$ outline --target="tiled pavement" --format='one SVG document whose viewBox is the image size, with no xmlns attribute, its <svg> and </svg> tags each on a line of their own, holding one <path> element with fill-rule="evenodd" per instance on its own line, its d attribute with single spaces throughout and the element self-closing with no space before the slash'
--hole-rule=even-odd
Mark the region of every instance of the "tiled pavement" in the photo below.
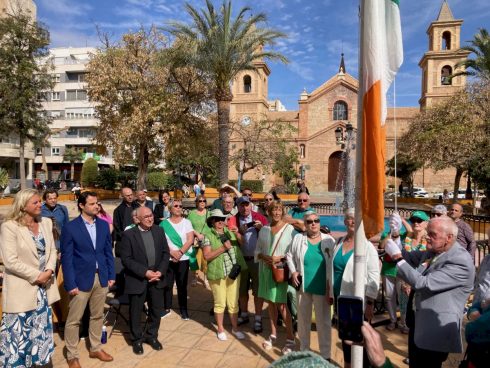
<svg viewBox="0 0 490 368">
<path fill-rule="evenodd" d="M 115 367 L 119 368 L 132 367 L 144 368 L 179 367 L 217 368 L 234 367 L 246 368 L 251 367 L 267 367 L 271 362 L 280 357 L 280 351 L 285 341 L 285 328 L 279 328 L 278 344 L 271 351 L 265 351 L 260 345 L 270 329 L 266 310 L 263 311 L 264 321 L 264 331 L 262 335 L 255 335 L 252 331 L 252 324 L 241 329 L 246 333 L 246 339 L 241 341 L 234 338 L 231 334 L 231 327 L 225 315 L 225 327 L 228 333 L 228 341 L 218 341 L 213 318 L 209 314 L 212 304 L 212 294 L 200 284 L 195 287 L 189 287 L 189 311 L 191 320 L 183 321 L 178 314 L 172 311 L 171 315 L 162 320 L 159 332 L 159 339 L 163 345 L 163 351 L 153 351 L 149 345 L 144 344 L 145 353 L 140 356 L 134 355 L 130 346 L 128 329 L 123 319 L 119 319 L 114 333 L 104 348 L 108 352 L 114 356 L 114 361 L 110 363 L 103 363 L 88 357 L 88 350 L 84 341 L 80 342 L 79 349 L 81 356 L 80 362 L 83 368 L 102 367 L 106 368 Z M 385 350 L 396 367 L 408 367 L 402 361 L 407 353 L 407 335 L 403 335 L 397 331 L 389 332 L 382 326 L 376 329 L 382 334 Z M 53 367 L 67 367 L 63 353 L 64 344 L 59 335 L 55 334 L 56 348 L 53 360 Z M 343 362 L 341 347 L 335 330 L 332 330 L 332 359 L 341 366 Z M 312 350 L 318 352 L 317 333 L 313 330 L 311 339 L 312 343 Z M 445 367 L 457 367 L 457 356 L 451 356 Z M 112 330 L 113 314 L 108 324 L 108 333 Z M 127 307 L 123 307 L 123 313 L 127 316 Z M 174 297 L 174 307 L 177 302 Z"/>
</svg>

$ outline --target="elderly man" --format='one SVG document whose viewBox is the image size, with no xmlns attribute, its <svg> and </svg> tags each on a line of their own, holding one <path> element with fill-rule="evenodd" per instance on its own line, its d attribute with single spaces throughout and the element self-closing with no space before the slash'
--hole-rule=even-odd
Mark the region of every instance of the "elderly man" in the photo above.
<svg viewBox="0 0 490 368">
<path fill-rule="evenodd" d="M 310 199 L 309 195 L 305 192 L 301 192 L 298 196 L 297 201 L 298 205 L 294 207 L 288 212 L 288 216 L 284 219 L 289 223 L 295 228 L 297 232 L 304 232 L 306 229 L 303 219 L 306 212 L 308 211 L 315 212 L 310 206 Z"/>
<path fill-rule="evenodd" d="M 136 216 L 138 220 L 138 226 L 123 232 L 121 247 L 121 259 L 124 266 L 125 278 L 125 291 L 129 296 L 129 320 L 133 351 L 137 355 L 144 354 L 142 342 L 146 342 L 155 350 L 161 350 L 162 346 L 158 339 L 158 332 L 160 324 L 160 316 L 163 309 L 163 293 L 164 283 L 163 276 L 167 271 L 169 263 L 169 249 L 163 229 L 155 225 L 152 210 L 144 206 L 136 209 Z M 147 326 L 143 334 L 140 317 L 144 307 L 145 301 L 148 305 Z"/>
<path fill-rule="evenodd" d="M 389 240 L 385 247 L 385 251 L 397 264 L 397 275 L 413 287 L 408 304 L 407 322 L 410 328 L 409 339 L 409 367 L 441 367 L 450 352 L 462 353 L 461 328 L 465 303 L 472 289 L 475 275 L 475 268 L 469 254 L 457 241 L 458 229 L 455 223 L 448 217 L 438 217 L 429 221 L 427 234 L 428 238 L 427 251 L 414 251 L 410 252 L 402 251 L 394 242 Z"/>
<path fill-rule="evenodd" d="M 267 219 L 259 213 L 252 210 L 251 202 L 249 196 L 242 196 L 237 201 L 238 209 L 238 213 L 234 216 L 228 219 L 227 226 L 231 229 L 237 229 L 243 240 L 241 248 L 244 257 L 248 268 L 242 271 L 240 278 L 240 292 L 239 301 L 241 313 L 238 319 L 238 325 L 249 323 L 248 309 L 249 291 L 251 287 L 254 296 L 255 314 L 254 332 L 258 333 L 262 332 L 262 315 L 263 299 L 258 297 L 258 284 L 259 280 L 258 269 L 258 263 L 255 263 L 254 258 L 258 237 L 258 233 L 263 226 L 268 224 Z"/>
<path fill-rule="evenodd" d="M 458 243 L 469 252 L 472 257 L 474 262 L 475 257 L 476 247 L 476 243 L 474 239 L 473 230 L 469 224 L 462 220 L 463 211 L 463 207 L 459 204 L 456 203 L 451 205 L 448 213 L 449 217 L 453 219 L 456 224 L 458 228 L 458 232 L 457 239 Z"/>
<path fill-rule="evenodd" d="M 119 256 L 119 249 L 123 231 L 130 225 L 133 223 L 133 218 L 132 214 L 133 210 L 137 209 L 138 205 L 134 201 L 133 193 L 132 189 L 128 187 L 121 188 L 121 193 L 122 201 L 118 207 L 114 210 L 113 217 L 113 224 L 114 228 L 113 235 L 113 239 L 115 242 L 115 252 L 116 256 Z"/>
<path fill-rule="evenodd" d="M 147 207 L 151 210 L 153 211 L 154 209 L 154 202 L 150 199 L 147 198 L 147 191 L 146 189 L 144 190 L 140 190 L 136 191 L 136 200 L 135 202 L 138 207 L 142 207 L 146 206 Z"/>
<path fill-rule="evenodd" d="M 447 216 L 447 213 L 448 211 L 446 206 L 441 204 L 440 204 L 433 206 L 432 211 L 431 211 L 434 217 Z"/>
</svg>

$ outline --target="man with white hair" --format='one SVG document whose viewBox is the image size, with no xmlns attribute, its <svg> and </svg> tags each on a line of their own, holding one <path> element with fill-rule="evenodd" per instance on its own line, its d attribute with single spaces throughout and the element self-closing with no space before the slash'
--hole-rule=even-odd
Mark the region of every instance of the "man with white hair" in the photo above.
<svg viewBox="0 0 490 368">
<path fill-rule="evenodd" d="M 447 213 L 448 211 L 446 206 L 442 204 L 437 204 L 439 205 L 434 206 L 431 211 L 434 217 L 447 216 Z"/>
<path fill-rule="evenodd" d="M 385 247 L 385 251 L 397 264 L 397 275 L 412 286 L 412 290 L 408 304 L 407 323 L 410 327 L 409 340 L 409 367 L 441 367 L 443 362 L 447 359 L 449 353 L 462 353 L 461 329 L 465 303 L 472 289 L 475 275 L 475 268 L 470 255 L 457 241 L 458 228 L 450 217 L 437 217 L 429 221 L 427 232 L 427 252 L 417 251 L 408 252 L 401 250 L 393 241 L 388 241 Z"/>
</svg>

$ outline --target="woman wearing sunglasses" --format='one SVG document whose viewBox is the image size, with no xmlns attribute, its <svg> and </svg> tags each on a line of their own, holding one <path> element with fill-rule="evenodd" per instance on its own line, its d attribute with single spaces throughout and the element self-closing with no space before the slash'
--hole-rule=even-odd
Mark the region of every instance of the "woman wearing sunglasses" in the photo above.
<svg viewBox="0 0 490 368">
<path fill-rule="evenodd" d="M 305 232 L 295 236 L 290 249 L 286 255 L 293 285 L 299 291 L 298 302 L 298 333 L 301 350 L 310 350 L 310 342 L 312 306 L 314 304 L 318 336 L 318 341 L 321 356 L 326 359 L 330 359 L 331 351 L 331 323 L 329 299 L 329 288 L 331 273 L 331 258 L 335 242 L 331 236 L 320 232 L 320 220 L 317 214 L 313 212 L 306 212 L 303 219 L 306 228 Z"/>
<path fill-rule="evenodd" d="M 285 212 L 283 204 L 279 201 L 274 201 L 268 207 L 268 213 L 271 220 L 270 224 L 263 227 L 260 231 L 258 237 L 257 246 L 255 252 L 255 258 L 259 263 L 259 281 L 258 296 L 268 302 L 268 309 L 271 325 L 271 332 L 268 339 L 265 340 L 262 345 L 264 349 L 268 350 L 272 348 L 277 338 L 277 314 L 278 309 L 282 318 L 286 325 L 287 337 L 286 343 L 282 351 L 285 355 L 295 349 L 295 345 L 291 314 L 287 308 L 287 294 L 288 284 L 286 279 L 284 282 L 277 282 L 274 280 L 271 266 L 279 264 L 284 265 L 285 260 L 285 256 L 290 247 L 293 236 L 294 228 L 283 220 Z"/>
<path fill-rule="evenodd" d="M 194 239 L 194 232 L 191 222 L 183 217 L 183 208 L 181 200 L 175 200 L 169 203 L 170 218 L 161 222 L 159 226 L 164 229 L 170 252 L 170 261 L 166 277 L 166 285 L 164 289 L 164 306 L 165 308 L 162 317 L 168 316 L 172 307 L 172 293 L 174 282 L 176 283 L 178 299 L 181 317 L 184 320 L 189 320 L 187 308 L 187 288 L 189 268 L 190 266 L 192 271 L 197 269 L 197 262 L 195 258 L 193 245 Z"/>
<path fill-rule="evenodd" d="M 346 236 L 339 238 L 335 247 L 333 254 L 332 273 L 334 304 L 336 310 L 337 298 L 341 295 L 355 295 L 354 288 L 354 244 L 355 224 L 354 209 L 349 209 L 345 212 L 344 221 L 347 232 Z M 372 319 L 374 312 L 374 302 L 377 298 L 380 281 L 380 271 L 378 254 L 374 246 L 371 242 L 367 242 L 366 247 L 366 254 L 367 258 L 366 262 L 365 279 L 365 311 L 364 315 L 367 322 Z M 344 367 L 350 368 L 351 364 L 351 345 L 347 345 L 342 339 L 342 346 L 344 358 Z M 367 361 L 367 355 L 364 360 Z"/>
<path fill-rule="evenodd" d="M 271 218 L 270 218 L 268 209 L 271 204 L 276 200 L 280 200 L 275 193 L 276 192 L 270 192 L 266 194 L 265 194 L 263 203 L 259 206 L 259 210 L 261 214 L 268 218 L 269 222 L 271 221 Z"/>
<path fill-rule="evenodd" d="M 207 203 L 205 196 L 201 194 L 196 197 L 195 201 L 196 209 L 191 210 L 187 218 L 191 222 L 194 232 L 195 241 L 194 242 L 194 246 L 196 249 L 196 258 L 198 262 L 199 268 L 206 275 L 206 268 L 207 264 L 203 256 L 200 246 L 204 238 L 203 233 L 207 228 L 206 220 L 208 216 Z M 193 279 L 191 282 L 191 286 L 196 286 L 198 279 L 198 269 L 194 273 Z M 204 282 L 206 286 L 209 286 L 205 275 L 204 278 Z"/>
</svg>

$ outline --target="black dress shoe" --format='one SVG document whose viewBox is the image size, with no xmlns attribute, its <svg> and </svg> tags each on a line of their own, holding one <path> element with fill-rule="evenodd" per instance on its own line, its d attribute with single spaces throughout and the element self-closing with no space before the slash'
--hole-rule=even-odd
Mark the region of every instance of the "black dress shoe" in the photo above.
<svg viewBox="0 0 490 368">
<path fill-rule="evenodd" d="M 144 341 L 146 343 L 152 347 L 153 349 L 158 351 L 163 349 L 163 347 L 161 343 L 156 339 L 148 339 Z"/>
<path fill-rule="evenodd" d="M 143 346 L 141 342 L 134 342 L 132 345 L 133 353 L 137 355 L 142 355 L 144 352 Z"/>
<path fill-rule="evenodd" d="M 189 320 L 189 316 L 187 310 L 182 310 L 181 312 L 181 316 L 182 320 L 187 320 L 185 321 Z"/>
</svg>

